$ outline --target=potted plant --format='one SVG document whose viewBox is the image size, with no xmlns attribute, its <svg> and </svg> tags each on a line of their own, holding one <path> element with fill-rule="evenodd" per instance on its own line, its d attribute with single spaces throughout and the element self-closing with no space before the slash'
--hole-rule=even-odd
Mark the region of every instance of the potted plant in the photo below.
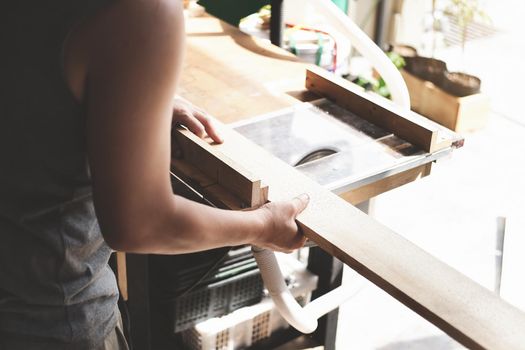
<svg viewBox="0 0 525 350">
<path fill-rule="evenodd" d="M 488 115 L 489 103 L 488 97 L 480 92 L 481 81 L 478 77 L 462 72 L 450 72 L 445 62 L 431 57 L 420 56 L 416 53 L 404 58 L 406 63 L 402 73 L 410 92 L 412 109 L 455 131 L 465 131 L 478 129 L 484 127 Z M 448 5 L 445 11 L 457 24 L 460 30 L 461 48 L 464 53 L 468 34 L 468 30 L 475 19 L 487 20 L 488 16 L 483 11 L 478 0 L 448 0 Z M 391 49 L 396 52 L 401 52 L 395 44 Z M 436 11 L 434 2 L 433 11 Z"/>
<path fill-rule="evenodd" d="M 450 2 L 446 10 L 449 15 L 455 18 L 460 29 L 461 37 L 461 48 L 464 55 L 468 33 L 468 30 L 473 21 L 477 19 L 484 21 L 489 21 L 489 18 L 482 8 L 478 0 L 449 0 Z M 477 77 L 461 72 L 446 72 L 443 83 L 442 88 L 447 91 L 455 95 L 460 97 L 474 94 L 480 92 L 481 80 Z"/>
</svg>

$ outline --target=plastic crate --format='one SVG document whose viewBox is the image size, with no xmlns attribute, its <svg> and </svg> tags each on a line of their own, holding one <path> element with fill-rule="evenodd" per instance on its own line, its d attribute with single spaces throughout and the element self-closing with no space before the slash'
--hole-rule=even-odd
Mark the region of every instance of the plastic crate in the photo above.
<svg viewBox="0 0 525 350">
<path fill-rule="evenodd" d="M 181 333 L 185 347 L 190 350 L 233 350 L 245 348 L 271 336 L 277 330 L 289 327 L 287 323 L 280 315 L 269 297 L 265 297 L 260 303 L 254 305 L 241 308 L 225 316 L 208 319 Z M 304 265 L 292 257 L 285 255 L 278 256 L 283 273 L 287 278 L 289 288 L 300 304 L 304 305 L 310 300 L 312 291 L 316 289 L 318 277 L 307 270 Z"/>
<path fill-rule="evenodd" d="M 160 295 L 163 299 L 172 300 L 194 289 L 197 284 L 212 283 L 217 281 L 216 274 L 229 268 L 237 266 L 243 262 L 248 263 L 254 260 L 249 247 L 239 247 L 208 250 L 203 252 L 175 255 L 150 255 L 150 271 L 151 277 Z"/>
<path fill-rule="evenodd" d="M 232 275 L 223 279 L 215 278 L 216 282 L 199 286 L 190 292 L 175 299 L 173 304 L 174 310 L 174 319 L 173 330 L 175 334 L 191 327 L 201 321 L 210 318 L 224 315 L 244 306 L 252 305 L 261 301 L 263 294 L 263 283 L 258 268 L 255 267 L 250 270 L 237 274 L 231 273 Z"/>
</svg>

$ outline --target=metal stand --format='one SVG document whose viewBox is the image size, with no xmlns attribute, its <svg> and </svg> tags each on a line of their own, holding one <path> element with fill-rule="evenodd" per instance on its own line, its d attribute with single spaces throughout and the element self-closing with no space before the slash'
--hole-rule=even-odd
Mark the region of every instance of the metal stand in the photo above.
<svg viewBox="0 0 525 350">
<path fill-rule="evenodd" d="M 318 285 L 312 296 L 312 300 L 323 295 L 341 285 L 343 269 L 343 263 L 318 247 L 310 248 L 308 260 L 308 269 L 319 276 Z M 331 350 L 335 349 L 338 318 L 338 308 L 319 319 L 318 329 L 313 334 L 314 338 L 321 344 L 323 344 L 325 350 Z"/>
<path fill-rule="evenodd" d="M 282 48 L 283 17 L 283 0 L 271 0 L 271 10 L 270 33 L 270 39 L 271 43 Z"/>
<path fill-rule="evenodd" d="M 343 269 L 344 264 L 336 258 L 325 252 L 318 247 L 310 248 L 308 260 L 308 269 L 319 276 L 318 288 L 313 293 L 312 298 L 314 299 L 328 292 L 341 285 L 342 281 Z M 338 319 L 338 308 L 319 320 L 319 325 L 317 330 L 314 334 L 314 338 L 320 343 L 324 345 L 324 350 L 334 350 L 336 347 L 336 338 Z M 368 215 L 372 210 L 373 200 L 367 200 L 355 206 Z"/>
</svg>

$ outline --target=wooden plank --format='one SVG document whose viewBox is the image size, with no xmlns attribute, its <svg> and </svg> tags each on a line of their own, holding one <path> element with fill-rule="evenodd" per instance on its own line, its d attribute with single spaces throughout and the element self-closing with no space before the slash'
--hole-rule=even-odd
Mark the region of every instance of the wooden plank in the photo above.
<svg viewBox="0 0 525 350">
<path fill-rule="evenodd" d="M 204 188 L 217 183 L 215 180 L 206 175 L 201 171 L 192 165 L 185 161 L 181 159 L 172 159 L 171 164 L 171 170 L 178 176 L 194 188 Z"/>
<path fill-rule="evenodd" d="M 220 160 L 226 158 L 255 174 L 269 185 L 269 201 L 287 200 L 305 192 L 309 194 L 311 199 L 309 206 L 296 220 L 307 237 L 315 242 L 324 250 L 338 258 L 411 309 L 441 329 L 468 348 L 477 349 L 525 349 L 525 314 L 499 298 L 494 294 L 386 227 L 371 218 L 340 198 L 232 130 L 217 123 L 226 141 L 220 145 L 211 145 L 206 140 L 191 138 L 197 147 L 204 148 Z"/>
<path fill-rule="evenodd" d="M 232 209 L 236 210 L 246 208 L 246 202 L 242 200 L 237 196 L 215 181 L 198 169 L 184 160 L 180 159 L 173 159 L 171 167 L 172 175 L 176 176 L 190 186 L 196 191 L 216 206 L 223 209 Z M 268 193 L 268 187 L 266 186 L 259 189 L 260 193 L 258 193 L 259 198 L 265 202 L 266 202 Z"/>
<path fill-rule="evenodd" d="M 178 132 L 174 131 L 172 135 L 176 140 L 182 152 L 182 156 L 185 160 L 208 176 L 213 182 L 225 187 L 242 200 L 244 207 L 254 207 L 264 203 L 260 197 L 261 180 L 257 178 L 251 173 L 226 157 L 222 157 L 218 158 L 211 155 L 208 149 L 209 143 L 194 143 L 200 138 L 187 130 L 181 128 Z M 196 147 L 194 145 L 201 145 Z"/>
<path fill-rule="evenodd" d="M 264 40 L 253 37 L 242 32 L 237 28 L 208 15 L 196 18 L 189 18 L 186 22 L 186 52 L 179 93 L 193 103 L 224 122 L 232 122 L 300 103 L 302 98 L 308 98 L 308 94 L 303 97 L 305 69 L 308 65 L 299 61 L 295 55 Z"/>
<path fill-rule="evenodd" d="M 428 152 L 433 152 L 451 145 L 451 140 L 439 137 L 439 128 L 425 120 L 425 118 L 416 114 L 411 111 L 406 111 L 387 100 L 381 97 L 364 92 L 359 87 L 344 79 L 321 69 L 312 68 L 308 68 L 306 75 L 306 87 L 312 91 L 331 100 L 361 117 L 391 132 Z"/>
</svg>

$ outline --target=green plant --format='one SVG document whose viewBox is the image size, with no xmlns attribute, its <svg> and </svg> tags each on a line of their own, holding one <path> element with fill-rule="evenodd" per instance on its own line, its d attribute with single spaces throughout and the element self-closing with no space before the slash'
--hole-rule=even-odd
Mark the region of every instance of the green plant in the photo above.
<svg viewBox="0 0 525 350">
<path fill-rule="evenodd" d="M 383 78 L 379 76 L 376 78 L 369 79 L 359 76 L 352 81 L 356 84 L 362 87 L 368 91 L 372 91 L 386 98 L 391 98 L 390 92 Z M 387 52 L 386 54 L 395 66 L 399 69 L 403 68 L 406 64 L 406 63 L 403 57 L 397 53 L 393 52 Z"/>
</svg>

